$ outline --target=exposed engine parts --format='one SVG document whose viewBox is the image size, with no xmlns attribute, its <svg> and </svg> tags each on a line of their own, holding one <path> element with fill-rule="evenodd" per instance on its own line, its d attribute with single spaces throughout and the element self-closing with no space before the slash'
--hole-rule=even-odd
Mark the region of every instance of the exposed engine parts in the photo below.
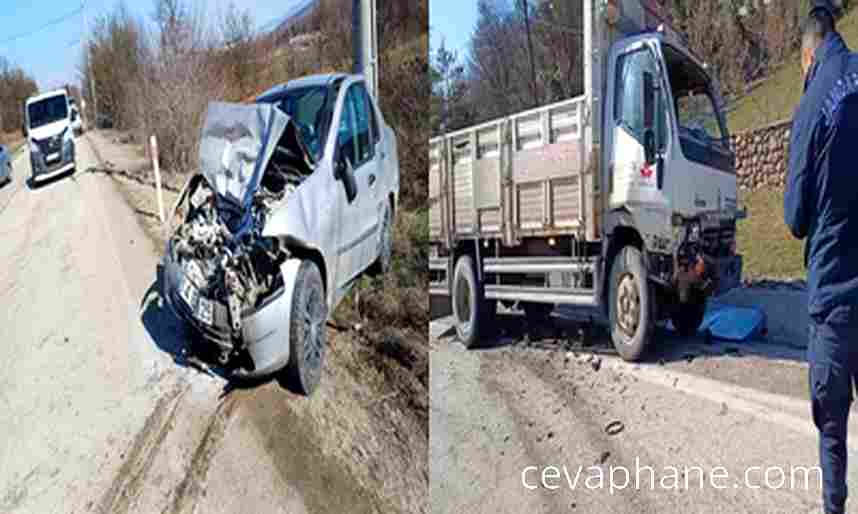
<svg viewBox="0 0 858 514">
<path fill-rule="evenodd" d="M 199 173 L 190 182 L 179 206 L 179 211 L 184 213 L 183 219 L 170 238 L 168 248 L 172 262 L 178 266 L 182 274 L 178 293 L 188 315 L 203 326 L 201 333 L 220 347 L 219 361 L 224 365 L 242 349 L 242 321 L 283 288 L 283 278 L 280 272 L 281 265 L 291 255 L 278 238 L 262 236 L 264 227 L 272 212 L 286 204 L 290 195 L 312 172 L 312 165 L 301 156 L 300 147 L 293 149 L 277 146 L 246 209 L 241 209 L 217 194 L 205 175 Z"/>
</svg>

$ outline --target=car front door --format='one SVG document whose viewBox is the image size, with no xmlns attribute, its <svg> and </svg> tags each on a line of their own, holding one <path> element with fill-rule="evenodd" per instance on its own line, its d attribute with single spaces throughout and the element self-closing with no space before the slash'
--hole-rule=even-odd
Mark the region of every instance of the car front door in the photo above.
<svg viewBox="0 0 858 514">
<path fill-rule="evenodd" d="M 339 239 L 337 247 L 337 289 L 345 288 L 368 266 L 374 256 L 374 245 L 378 227 L 378 214 L 373 195 L 378 175 L 369 118 L 361 83 L 354 83 L 346 90 L 339 118 L 336 143 L 335 168 L 339 167 L 338 180 L 340 184 Z M 350 194 L 346 183 L 350 179 L 354 189 Z"/>
</svg>

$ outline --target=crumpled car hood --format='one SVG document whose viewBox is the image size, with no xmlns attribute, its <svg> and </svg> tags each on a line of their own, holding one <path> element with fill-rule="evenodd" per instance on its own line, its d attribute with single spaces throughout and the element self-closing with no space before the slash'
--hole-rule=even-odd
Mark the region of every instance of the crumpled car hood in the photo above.
<svg viewBox="0 0 858 514">
<path fill-rule="evenodd" d="M 240 104 L 212 102 L 208 107 L 200 144 L 200 157 L 201 173 L 218 196 L 219 208 L 223 207 L 246 215 L 252 202 L 253 196 L 259 187 L 262 177 L 278 143 L 286 135 L 292 148 L 299 148 L 305 159 L 309 159 L 306 147 L 294 127 L 289 116 L 272 104 Z"/>
</svg>

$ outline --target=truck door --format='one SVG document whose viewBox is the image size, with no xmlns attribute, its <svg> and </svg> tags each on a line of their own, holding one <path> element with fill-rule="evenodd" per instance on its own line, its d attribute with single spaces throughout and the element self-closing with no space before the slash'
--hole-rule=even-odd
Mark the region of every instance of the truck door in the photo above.
<svg viewBox="0 0 858 514">
<path fill-rule="evenodd" d="M 658 64 L 657 54 L 651 45 L 641 41 L 625 45 L 616 44 L 609 59 L 608 96 L 603 127 L 605 139 L 610 158 L 607 178 L 611 207 L 626 206 L 630 204 L 642 204 L 669 207 L 669 195 L 665 195 L 665 157 L 668 153 L 670 138 L 668 90 Z M 654 98 L 654 102 L 644 102 L 647 96 Z"/>
</svg>

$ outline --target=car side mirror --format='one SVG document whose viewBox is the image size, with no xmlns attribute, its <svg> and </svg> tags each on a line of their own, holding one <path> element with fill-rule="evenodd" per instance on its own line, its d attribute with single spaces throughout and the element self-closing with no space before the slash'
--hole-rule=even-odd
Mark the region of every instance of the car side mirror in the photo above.
<svg viewBox="0 0 858 514">
<path fill-rule="evenodd" d="M 338 152 L 335 162 L 334 170 L 336 179 L 342 182 L 348 202 L 352 203 L 357 194 L 357 185 L 351 165 L 343 154 Z"/>
</svg>

